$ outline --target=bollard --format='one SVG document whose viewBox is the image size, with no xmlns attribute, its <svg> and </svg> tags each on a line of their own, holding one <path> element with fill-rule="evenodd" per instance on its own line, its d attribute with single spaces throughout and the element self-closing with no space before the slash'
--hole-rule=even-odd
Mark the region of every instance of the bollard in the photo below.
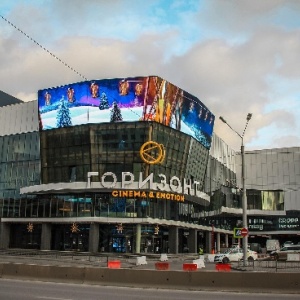
<svg viewBox="0 0 300 300">
<path fill-rule="evenodd" d="M 168 270 L 170 269 L 170 265 L 169 262 L 156 262 L 155 265 L 155 269 L 158 270 Z"/>
<path fill-rule="evenodd" d="M 118 260 L 114 260 L 116 261 L 108 261 L 107 263 L 107 267 L 111 269 L 119 269 L 121 266 L 121 262 Z"/>
<path fill-rule="evenodd" d="M 146 265 L 147 264 L 146 257 L 147 256 L 140 256 L 142 257 L 137 257 L 136 260 L 136 265 Z"/>
<path fill-rule="evenodd" d="M 229 272 L 231 271 L 231 266 L 230 264 L 222 263 L 218 263 L 214 266 L 216 266 L 216 270 L 218 271 L 222 271 Z"/>
<path fill-rule="evenodd" d="M 205 266 L 204 259 L 197 259 L 192 261 L 193 264 L 197 264 L 197 267 L 200 268 L 205 268 Z"/>
<path fill-rule="evenodd" d="M 186 271 L 197 271 L 198 267 L 198 265 L 194 263 L 184 263 L 183 266 L 183 270 Z"/>
<path fill-rule="evenodd" d="M 165 253 L 161 254 L 160 259 L 160 261 L 168 261 L 168 259 L 167 254 L 163 254 Z"/>
</svg>

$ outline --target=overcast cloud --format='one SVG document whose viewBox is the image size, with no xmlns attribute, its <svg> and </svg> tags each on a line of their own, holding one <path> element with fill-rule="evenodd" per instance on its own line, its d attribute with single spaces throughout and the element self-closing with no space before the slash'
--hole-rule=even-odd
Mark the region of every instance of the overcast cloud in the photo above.
<svg viewBox="0 0 300 300">
<path fill-rule="evenodd" d="M 26 101 L 37 100 L 37 90 L 89 79 L 97 79 L 136 76 L 158 75 L 175 84 L 199 98 L 216 115 L 215 132 L 235 150 L 239 150 L 241 139 L 219 120 L 219 116 L 223 116 L 236 131 L 243 133 L 248 111 L 254 114 L 249 124 L 245 136 L 246 149 L 259 149 L 300 146 L 300 70 L 299 66 L 300 40 L 300 0 L 205 0 L 201 1 L 187 0 L 109 0 L 48 0 L 40 1 L 2 0 L 0 4 L 0 53 L 0 90 Z M 27 34 L 29 38 L 16 29 L 13 25 Z M 49 51 L 42 50 L 33 40 Z M 53 56 L 49 52 L 62 60 L 64 64 Z"/>
</svg>

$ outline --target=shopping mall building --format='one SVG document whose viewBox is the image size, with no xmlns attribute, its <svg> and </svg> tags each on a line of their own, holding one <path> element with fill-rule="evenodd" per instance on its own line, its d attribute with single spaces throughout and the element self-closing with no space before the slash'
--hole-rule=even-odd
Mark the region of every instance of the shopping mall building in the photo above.
<svg viewBox="0 0 300 300">
<path fill-rule="evenodd" d="M 232 150 L 224 141 L 213 132 L 215 116 L 199 99 L 158 76 L 109 79 L 88 81 L 40 90 L 35 101 L 24 102 L 4 93 L 0 92 L 0 248 L 32 248 L 44 250 L 137 253 L 197 253 L 200 246 L 207 252 L 217 251 L 239 240 L 234 234 L 234 228 L 240 228 L 242 219 L 241 155 Z M 290 148 L 249 151 L 245 153 L 249 241 L 264 244 L 268 238 L 298 241 L 300 230 L 299 214 L 300 208 L 300 148 Z"/>
</svg>

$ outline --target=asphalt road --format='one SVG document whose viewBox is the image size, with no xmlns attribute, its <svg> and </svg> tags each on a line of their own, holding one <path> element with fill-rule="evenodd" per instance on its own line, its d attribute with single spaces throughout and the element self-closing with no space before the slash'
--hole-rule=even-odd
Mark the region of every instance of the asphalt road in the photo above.
<svg viewBox="0 0 300 300">
<path fill-rule="evenodd" d="M 197 300 L 201 299 L 210 300 L 233 300 L 237 299 L 250 300 L 288 300 L 299 299 L 299 295 L 293 294 L 276 294 L 254 293 L 237 293 L 217 291 L 216 292 L 196 291 L 188 291 L 161 289 L 129 288 L 119 287 L 99 286 L 79 284 L 53 283 L 33 281 L 25 281 L 0 279 L 0 300 L 80 300 L 84 299 L 93 300 L 149 300 L 183 300 Z"/>
</svg>

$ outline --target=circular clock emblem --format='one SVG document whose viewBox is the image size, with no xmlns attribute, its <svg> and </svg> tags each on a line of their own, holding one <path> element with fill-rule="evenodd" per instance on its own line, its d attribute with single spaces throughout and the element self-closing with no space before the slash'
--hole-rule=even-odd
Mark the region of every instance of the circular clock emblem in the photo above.
<svg viewBox="0 0 300 300">
<path fill-rule="evenodd" d="M 165 150 L 163 145 L 156 142 L 151 141 L 147 141 L 149 142 L 144 143 L 140 149 L 140 155 L 143 161 L 148 164 L 158 164 L 162 162 L 164 160 L 165 156 Z"/>
</svg>

